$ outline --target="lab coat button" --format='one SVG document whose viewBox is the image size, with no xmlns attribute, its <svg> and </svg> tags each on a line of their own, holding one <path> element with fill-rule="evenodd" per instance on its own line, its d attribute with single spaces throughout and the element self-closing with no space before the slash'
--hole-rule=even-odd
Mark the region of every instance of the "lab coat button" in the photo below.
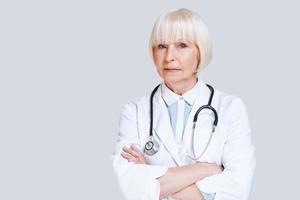
<svg viewBox="0 0 300 200">
<path fill-rule="evenodd" d="M 183 98 L 184 97 L 180 96 L 180 100 L 183 100 Z"/>
</svg>

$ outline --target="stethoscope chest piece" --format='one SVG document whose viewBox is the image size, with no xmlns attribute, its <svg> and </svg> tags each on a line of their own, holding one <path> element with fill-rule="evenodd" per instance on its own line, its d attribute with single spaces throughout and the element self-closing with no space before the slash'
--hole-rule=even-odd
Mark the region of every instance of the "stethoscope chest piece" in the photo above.
<svg viewBox="0 0 300 200">
<path fill-rule="evenodd" d="M 145 154 L 148 154 L 146 155 L 151 156 L 157 153 L 158 152 L 160 147 L 158 142 L 153 139 L 153 137 L 151 137 L 151 139 L 147 142 L 146 143 L 144 149 Z"/>
</svg>

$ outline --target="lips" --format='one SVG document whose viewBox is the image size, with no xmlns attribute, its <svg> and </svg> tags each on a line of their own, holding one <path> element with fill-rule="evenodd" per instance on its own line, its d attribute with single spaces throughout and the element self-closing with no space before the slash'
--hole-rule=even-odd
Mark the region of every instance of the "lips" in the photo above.
<svg viewBox="0 0 300 200">
<path fill-rule="evenodd" d="M 170 71 L 174 71 L 179 70 L 181 69 L 175 68 L 164 68 L 164 70 Z"/>
</svg>

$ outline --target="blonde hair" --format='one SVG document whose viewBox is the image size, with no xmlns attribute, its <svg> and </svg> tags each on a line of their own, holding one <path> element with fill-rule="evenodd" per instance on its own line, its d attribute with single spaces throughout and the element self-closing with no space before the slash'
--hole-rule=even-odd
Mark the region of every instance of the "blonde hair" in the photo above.
<svg viewBox="0 0 300 200">
<path fill-rule="evenodd" d="M 210 36 L 206 26 L 200 16 L 194 12 L 185 8 L 181 8 L 181 9 L 170 11 L 160 16 L 155 23 L 150 37 L 149 46 L 150 55 L 154 60 L 153 53 L 153 48 L 159 44 L 163 44 L 176 41 L 180 39 L 184 39 L 194 43 L 198 48 L 200 57 L 200 61 L 197 69 L 201 69 L 208 65 L 212 57 L 212 44 Z"/>
</svg>

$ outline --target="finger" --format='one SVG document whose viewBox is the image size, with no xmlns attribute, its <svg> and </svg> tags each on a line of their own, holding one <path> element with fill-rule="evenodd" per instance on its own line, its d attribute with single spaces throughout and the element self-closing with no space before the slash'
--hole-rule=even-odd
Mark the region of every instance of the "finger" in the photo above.
<svg viewBox="0 0 300 200">
<path fill-rule="evenodd" d="M 125 152 L 131 154 L 136 157 L 140 157 L 139 156 L 138 152 L 137 152 L 134 150 L 130 148 L 126 147 L 124 147 L 123 150 Z"/>
<path fill-rule="evenodd" d="M 143 156 L 143 155 L 139 149 L 134 145 L 131 145 L 131 149 L 136 152 L 139 156 Z"/>
<path fill-rule="evenodd" d="M 132 162 L 137 163 L 139 160 L 135 157 L 130 154 L 126 153 L 127 152 L 122 152 L 121 155 L 122 157 L 128 160 L 128 162 Z"/>
<path fill-rule="evenodd" d="M 139 160 L 135 158 L 132 158 L 128 160 L 130 161 L 128 162 L 132 162 L 136 164 L 140 161 Z"/>
<path fill-rule="evenodd" d="M 134 154 L 131 148 L 129 147 L 123 147 L 123 151 L 129 154 L 135 155 Z"/>
<path fill-rule="evenodd" d="M 147 163 L 143 153 L 134 145 L 131 145 L 131 149 L 133 149 L 136 153 L 137 151 L 138 157 L 140 160 L 141 161 Z"/>
<path fill-rule="evenodd" d="M 133 159 L 136 158 L 132 155 L 128 153 L 124 152 L 122 152 L 121 155 L 122 157 L 128 160 L 129 159 Z"/>
</svg>

